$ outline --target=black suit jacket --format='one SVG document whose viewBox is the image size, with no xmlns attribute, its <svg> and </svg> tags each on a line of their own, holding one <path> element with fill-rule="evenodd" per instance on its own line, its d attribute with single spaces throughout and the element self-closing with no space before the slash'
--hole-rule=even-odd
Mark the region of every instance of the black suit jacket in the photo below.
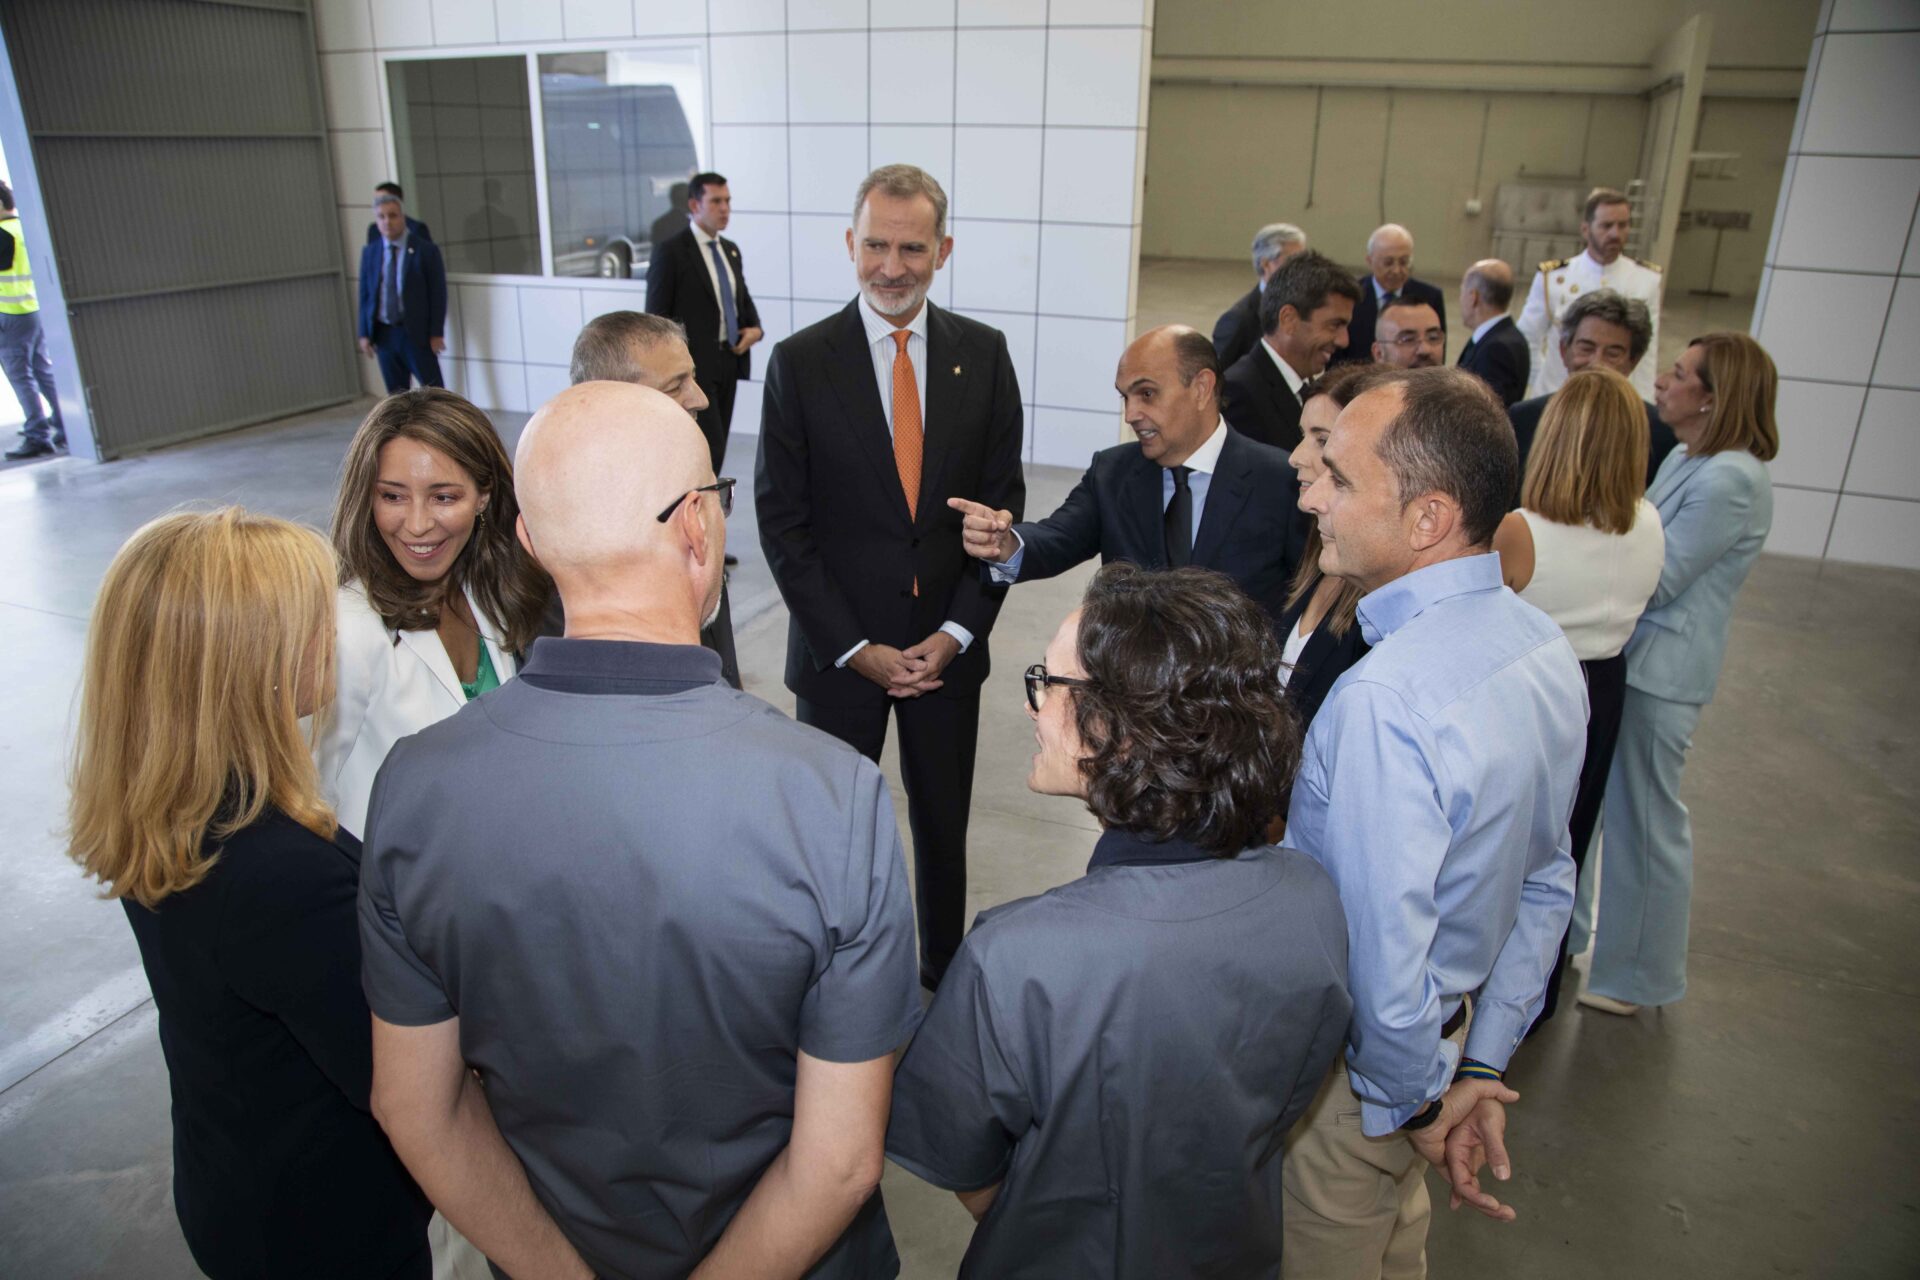
<svg viewBox="0 0 1920 1280">
<path fill-rule="evenodd" d="M 1024 508 L 1023 421 L 1019 388 L 1003 333 L 929 304 L 923 467 L 917 513 L 909 516 L 857 299 L 840 312 L 800 331 L 776 345 L 767 370 L 755 481 L 756 509 L 762 548 L 790 613 L 786 683 L 797 695 L 815 703 L 851 707 L 884 703 L 886 692 L 835 661 L 862 640 L 904 648 L 920 642 L 949 620 L 971 631 L 975 643 L 946 668 L 938 695 L 974 693 L 989 671 L 988 637 L 1006 592 L 988 581 L 961 546 L 962 517 L 945 503 L 955 495 L 1020 515 Z"/>
<path fill-rule="evenodd" d="M 1248 438 L 1289 453 L 1301 442 L 1301 404 L 1262 343 L 1257 343 L 1224 372 L 1222 386 L 1222 414 L 1231 427 Z"/>
<path fill-rule="evenodd" d="M 1293 534 L 1298 493 L 1297 478 L 1284 453 L 1229 430 L 1209 484 L 1191 563 L 1227 574 L 1277 620 L 1299 552 Z M 1164 467 L 1146 458 L 1137 444 L 1126 443 L 1101 450 L 1065 502 L 1043 521 L 1015 526 L 1024 546 L 1019 582 L 1052 577 L 1099 555 L 1103 563 L 1123 561 L 1150 568 L 1167 568 L 1164 525 Z"/>
<path fill-rule="evenodd" d="M 1334 355 L 1329 365 L 1372 360 L 1372 346 L 1375 340 L 1378 315 L 1378 302 L 1371 274 L 1358 278 L 1358 284 L 1361 295 L 1355 306 L 1349 329 L 1349 344 Z M 1400 291 L 1401 297 L 1426 302 L 1435 308 L 1443 330 L 1447 326 L 1445 299 L 1440 289 L 1429 283 L 1410 277 Z"/>
<path fill-rule="evenodd" d="M 674 319 L 683 325 L 696 366 L 696 377 L 705 382 L 717 373 L 743 380 L 751 376 L 751 351 L 735 356 L 717 337 L 722 321 L 722 308 L 699 243 L 690 224 L 655 247 L 647 269 L 645 311 Z M 717 238 L 732 267 L 737 287 L 735 299 L 736 321 L 741 329 L 762 327 L 745 276 L 738 246 L 723 235 Z"/>
<path fill-rule="evenodd" d="M 195 1262 L 209 1275 L 299 1277 L 388 1276 L 423 1247 L 431 1210 L 370 1113 L 371 1023 L 361 984 L 357 902 L 360 843 L 343 831 L 327 841 L 272 809 L 224 841 L 204 840 L 205 854 L 224 846 L 205 879 L 150 909 L 122 899 L 153 991 L 172 1098 L 175 1208 Z"/>
<path fill-rule="evenodd" d="M 1335 637 L 1325 618 L 1309 637 L 1297 660 L 1295 670 L 1287 686 L 1287 694 L 1299 717 L 1303 736 L 1336 680 L 1370 650 L 1357 617 L 1345 634 Z M 1280 616 L 1279 634 L 1283 642 L 1290 636 L 1313 594 L 1309 590 L 1296 605 L 1286 608 Z"/>
<path fill-rule="evenodd" d="M 1519 463 L 1517 484 L 1523 484 L 1528 456 L 1546 405 L 1552 397 L 1547 395 L 1509 405 L 1508 413 L 1515 431 Z M 1656 407 L 1650 402 L 1643 402 L 1647 416 L 1649 432 L 1649 457 L 1646 482 L 1650 486 L 1662 462 L 1678 443 L 1670 427 L 1659 418 Z M 1513 505 L 1520 506 L 1517 490 Z"/>
<path fill-rule="evenodd" d="M 1504 405 L 1512 406 L 1523 397 L 1530 373 L 1530 352 L 1528 343 L 1510 317 L 1501 317 L 1477 343 L 1470 338 L 1458 360 L 1458 366 L 1481 377 L 1500 397 Z"/>
<path fill-rule="evenodd" d="M 1212 339 L 1220 365 L 1225 370 L 1255 346 L 1261 336 L 1259 307 L 1262 291 L 1257 284 L 1219 317 L 1213 330 Z"/>
</svg>

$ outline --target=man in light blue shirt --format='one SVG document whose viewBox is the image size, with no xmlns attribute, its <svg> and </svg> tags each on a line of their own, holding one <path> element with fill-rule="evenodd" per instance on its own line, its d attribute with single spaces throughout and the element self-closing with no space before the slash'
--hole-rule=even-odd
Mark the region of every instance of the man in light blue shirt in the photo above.
<svg viewBox="0 0 1920 1280">
<path fill-rule="evenodd" d="M 1568 820 L 1584 749 L 1586 696 L 1578 661 L 1555 623 L 1505 588 L 1490 538 L 1511 496 L 1517 448 L 1500 403 L 1479 379 L 1459 369 L 1433 368 L 1388 375 L 1343 411 L 1325 447 L 1322 473 L 1301 503 L 1320 522 L 1323 570 L 1364 586 L 1358 619 L 1373 650 L 1339 680 L 1312 724 L 1292 800 L 1286 842 L 1316 858 L 1336 882 L 1348 920 L 1354 1016 L 1347 1055 L 1288 1142 L 1286 1276 L 1422 1275 L 1428 1207 L 1421 1158 L 1446 1166 L 1454 1196 L 1503 1221 L 1514 1214 L 1477 1186 L 1482 1162 L 1507 1178 L 1503 1104 L 1517 1099 L 1500 1078 L 1538 1009 L 1573 899 Z"/>
</svg>

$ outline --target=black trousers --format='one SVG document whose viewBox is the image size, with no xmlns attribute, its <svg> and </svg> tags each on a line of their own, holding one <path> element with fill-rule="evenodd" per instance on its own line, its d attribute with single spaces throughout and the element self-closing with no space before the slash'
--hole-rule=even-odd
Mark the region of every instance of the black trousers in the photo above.
<svg viewBox="0 0 1920 1280">
<path fill-rule="evenodd" d="M 715 474 L 719 475 L 725 456 L 738 383 L 735 360 L 730 350 L 723 350 L 721 356 L 697 366 L 696 377 L 701 389 L 708 397 L 709 405 L 695 416 L 708 445 Z"/>
<path fill-rule="evenodd" d="M 1570 821 L 1571 849 L 1576 868 L 1576 886 L 1601 814 L 1608 776 L 1621 724 L 1626 686 L 1626 658 L 1624 653 L 1612 658 L 1581 662 L 1589 703 L 1586 750 Z M 1535 1025 L 1546 1020 L 1554 1013 L 1564 972 L 1568 963 L 1565 932 L 1547 983 L 1543 1007 Z"/>
<path fill-rule="evenodd" d="M 796 719 L 834 735 L 877 763 L 885 741 L 889 713 L 898 720 L 901 769 L 907 796 L 913 851 L 922 984 L 935 989 L 957 951 L 966 926 L 966 845 L 978 728 L 979 698 L 977 690 L 957 697 L 938 692 L 871 708 L 824 706 L 799 698 Z"/>
</svg>

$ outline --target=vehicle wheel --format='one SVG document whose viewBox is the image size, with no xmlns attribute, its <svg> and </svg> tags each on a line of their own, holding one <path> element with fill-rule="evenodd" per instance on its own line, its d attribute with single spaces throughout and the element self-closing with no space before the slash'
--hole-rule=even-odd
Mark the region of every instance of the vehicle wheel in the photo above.
<svg viewBox="0 0 1920 1280">
<path fill-rule="evenodd" d="M 615 243 L 607 247 L 599 257 L 599 277 L 610 279 L 631 279 L 632 260 L 630 247 L 623 243 Z"/>
</svg>

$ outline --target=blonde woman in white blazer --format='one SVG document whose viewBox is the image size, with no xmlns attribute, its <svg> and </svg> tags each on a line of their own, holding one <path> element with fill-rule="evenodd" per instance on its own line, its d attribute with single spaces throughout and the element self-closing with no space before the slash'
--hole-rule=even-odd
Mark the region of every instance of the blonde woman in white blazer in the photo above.
<svg viewBox="0 0 1920 1280">
<path fill-rule="evenodd" d="M 518 543 L 511 463 L 488 417 L 464 398 L 439 388 L 418 388 L 386 398 L 368 415 L 349 446 L 332 520 L 332 539 L 341 567 L 338 607 L 336 703 L 317 755 L 322 779 L 343 826 L 363 838 L 372 783 L 392 744 L 457 712 L 469 701 L 515 676 L 518 654 L 529 648 L 553 594 L 551 581 Z"/>
</svg>

